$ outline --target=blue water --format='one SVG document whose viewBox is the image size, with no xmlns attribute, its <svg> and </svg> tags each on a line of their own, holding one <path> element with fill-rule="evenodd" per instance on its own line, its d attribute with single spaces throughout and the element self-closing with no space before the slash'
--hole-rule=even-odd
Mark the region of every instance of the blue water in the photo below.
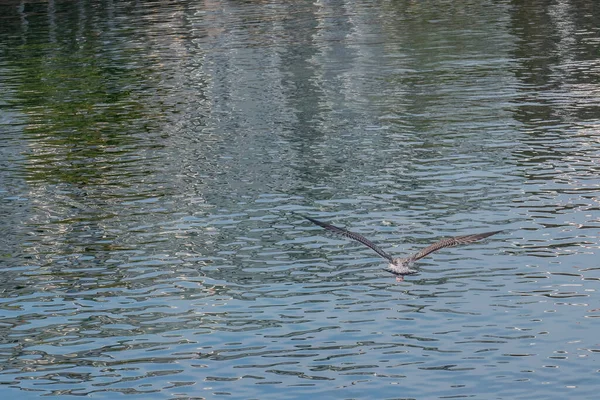
<svg viewBox="0 0 600 400">
<path fill-rule="evenodd" d="M 599 326 L 600 138 L 598 31 L 600 15 L 594 2 L 420 2 L 404 1 L 326 2 L 10 2 L 0 4 L 0 384 L 0 398 L 70 397 L 167 399 L 326 399 L 536 399 L 595 398 L 599 368 Z M 444 237 L 503 229 L 502 233 L 478 243 L 438 251 L 417 264 L 419 273 L 399 282 L 384 270 L 386 262 L 364 246 L 330 234 L 298 216 L 300 212 L 365 235 L 393 256 L 405 256 Z"/>
</svg>

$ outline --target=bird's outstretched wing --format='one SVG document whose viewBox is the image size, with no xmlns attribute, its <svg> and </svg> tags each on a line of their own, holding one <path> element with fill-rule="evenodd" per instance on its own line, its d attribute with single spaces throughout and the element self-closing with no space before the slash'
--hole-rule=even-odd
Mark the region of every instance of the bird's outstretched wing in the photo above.
<svg viewBox="0 0 600 400">
<path fill-rule="evenodd" d="M 326 223 L 313 219 L 313 218 L 298 214 L 299 215 L 313 223 L 327 230 L 361 243 L 376 252 L 377 254 L 386 259 L 391 263 L 393 262 L 393 258 L 387 253 L 381 249 L 379 247 L 363 236 L 357 233 L 349 231 L 345 229 Z"/>
<path fill-rule="evenodd" d="M 483 233 L 460 236 L 449 238 L 444 239 L 433 244 L 423 249 L 417 253 L 407 258 L 407 260 L 411 263 L 424 257 L 435 251 L 445 248 L 474 242 L 483 239 L 501 232 L 502 231 L 492 231 Z"/>
</svg>

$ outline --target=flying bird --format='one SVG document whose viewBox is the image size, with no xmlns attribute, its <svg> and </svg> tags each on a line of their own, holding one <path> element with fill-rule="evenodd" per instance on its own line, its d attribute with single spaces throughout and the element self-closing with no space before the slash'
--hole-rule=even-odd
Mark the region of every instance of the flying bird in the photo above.
<svg viewBox="0 0 600 400">
<path fill-rule="evenodd" d="M 449 247 L 475 242 L 501 232 L 502 231 L 496 231 L 446 238 L 439 241 L 406 258 L 394 258 L 365 237 L 359 234 L 312 218 L 307 216 L 301 215 L 302 217 L 319 226 L 327 230 L 337 234 L 356 241 L 368 247 L 374 251 L 380 256 L 388 261 L 389 265 L 387 271 L 396 275 L 398 281 L 402 281 L 405 275 L 410 275 L 415 274 L 419 271 L 410 268 L 414 262 L 438 250 Z"/>
</svg>

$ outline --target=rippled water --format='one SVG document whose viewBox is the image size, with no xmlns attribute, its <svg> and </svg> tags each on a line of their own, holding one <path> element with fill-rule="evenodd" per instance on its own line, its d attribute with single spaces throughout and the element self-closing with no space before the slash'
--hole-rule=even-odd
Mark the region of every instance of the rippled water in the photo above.
<svg viewBox="0 0 600 400">
<path fill-rule="evenodd" d="M 0 235 L 0 393 L 1 397 L 82 396 L 111 399 L 124 394 L 147 398 L 448 398 L 536 399 L 595 398 L 599 354 L 600 110 L 599 13 L 594 1 L 559 1 L 534 3 L 517 1 L 218 2 L 3 2 L 0 6 Z M 481 243 L 441 251 L 419 262 L 420 273 L 398 284 L 375 252 L 326 233 L 293 212 L 310 215 L 362 233 L 396 256 L 409 253 L 445 236 L 499 229 L 505 232 Z"/>
</svg>

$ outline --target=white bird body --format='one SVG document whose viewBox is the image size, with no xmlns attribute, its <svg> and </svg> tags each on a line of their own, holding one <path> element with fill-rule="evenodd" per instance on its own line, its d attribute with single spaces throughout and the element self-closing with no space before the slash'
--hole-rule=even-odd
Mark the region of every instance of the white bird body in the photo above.
<svg viewBox="0 0 600 400">
<path fill-rule="evenodd" d="M 412 266 L 413 262 L 406 258 L 394 258 L 392 262 L 388 264 L 388 271 L 393 273 L 397 275 L 408 275 L 415 274 L 419 271 L 409 268 Z"/>
</svg>

